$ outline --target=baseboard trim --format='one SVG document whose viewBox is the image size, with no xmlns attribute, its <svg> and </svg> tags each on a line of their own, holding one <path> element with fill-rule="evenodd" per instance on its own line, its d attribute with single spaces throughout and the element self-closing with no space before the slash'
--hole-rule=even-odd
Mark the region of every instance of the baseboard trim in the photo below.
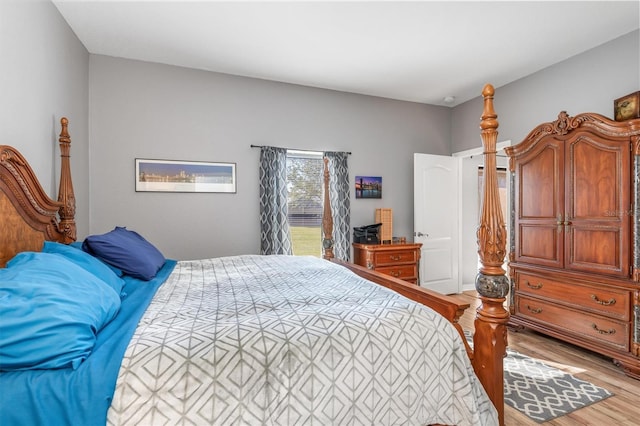
<svg viewBox="0 0 640 426">
<path fill-rule="evenodd" d="M 462 284 L 462 291 L 474 291 L 475 289 L 475 284 L 473 283 Z"/>
</svg>

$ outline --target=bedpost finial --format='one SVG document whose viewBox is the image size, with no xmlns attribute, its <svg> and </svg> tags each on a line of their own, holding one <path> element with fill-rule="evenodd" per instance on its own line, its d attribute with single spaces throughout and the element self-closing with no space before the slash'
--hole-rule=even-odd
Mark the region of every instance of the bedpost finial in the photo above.
<svg viewBox="0 0 640 426">
<path fill-rule="evenodd" d="M 60 119 L 61 127 L 61 132 L 59 136 L 60 137 L 59 141 L 62 142 L 70 143 L 70 137 L 68 131 L 68 120 L 65 116 Z"/>
<path fill-rule="evenodd" d="M 66 117 L 62 117 L 60 120 L 62 127 L 62 132 L 64 132 L 66 133 L 68 126 L 68 120 Z"/>
<path fill-rule="evenodd" d="M 485 130 L 498 129 L 497 113 L 496 115 L 493 104 L 493 99 L 495 91 L 494 87 L 490 84 L 486 84 L 482 91 L 482 95 L 484 99 L 484 107 L 481 119 L 480 129 Z"/>
<path fill-rule="evenodd" d="M 486 83 L 482 91 L 483 98 L 488 96 L 493 97 L 495 90 L 492 84 Z"/>
</svg>

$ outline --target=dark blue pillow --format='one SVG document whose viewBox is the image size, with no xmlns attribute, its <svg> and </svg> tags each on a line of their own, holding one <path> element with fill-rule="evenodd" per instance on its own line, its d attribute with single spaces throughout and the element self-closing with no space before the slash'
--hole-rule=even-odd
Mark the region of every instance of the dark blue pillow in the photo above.
<svg viewBox="0 0 640 426">
<path fill-rule="evenodd" d="M 152 279 L 164 264 L 166 259 L 158 249 L 136 232 L 128 230 L 123 227 L 116 227 L 115 229 L 105 234 L 88 236 L 84 241 L 82 246 L 83 250 L 109 264 L 120 269 L 126 274 L 138 279 L 147 280 Z"/>
<path fill-rule="evenodd" d="M 115 317 L 120 308 L 120 298 L 106 283 L 78 265 L 57 254 L 33 252 L 21 252 L 7 263 L 7 268 L 0 268 L 0 371 L 35 369 L 77 368 L 92 352 L 98 332 Z"/>
<path fill-rule="evenodd" d="M 122 296 L 122 289 L 124 285 L 124 281 L 111 270 L 108 265 L 79 248 L 76 248 L 63 244 L 55 242 L 45 241 L 42 252 L 56 254 L 64 257 L 78 265 L 102 280 L 117 292 L 118 296 Z"/>
</svg>

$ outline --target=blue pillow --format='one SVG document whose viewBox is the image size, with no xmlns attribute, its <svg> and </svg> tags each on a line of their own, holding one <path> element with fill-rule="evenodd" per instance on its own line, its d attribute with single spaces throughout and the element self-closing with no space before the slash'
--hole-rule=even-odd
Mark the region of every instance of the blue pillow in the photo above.
<svg viewBox="0 0 640 426">
<path fill-rule="evenodd" d="M 105 263 L 85 252 L 80 248 L 76 248 L 63 244 L 55 242 L 45 241 L 42 251 L 46 253 L 50 253 L 57 254 L 66 258 L 101 279 L 117 292 L 118 296 L 122 296 L 122 290 L 125 282 L 111 270 Z"/>
<path fill-rule="evenodd" d="M 107 263 L 120 269 L 126 274 L 138 279 L 147 280 L 152 279 L 164 264 L 166 259 L 159 250 L 140 235 L 123 227 L 116 227 L 115 229 L 105 234 L 88 236 L 83 243 L 83 250 Z"/>
<path fill-rule="evenodd" d="M 120 307 L 120 298 L 106 283 L 81 267 L 59 255 L 48 253 L 22 252 L 9 261 L 6 268 L 0 269 L 0 371 L 69 368 L 76 369 L 91 353 L 99 331 L 116 316 Z"/>
</svg>

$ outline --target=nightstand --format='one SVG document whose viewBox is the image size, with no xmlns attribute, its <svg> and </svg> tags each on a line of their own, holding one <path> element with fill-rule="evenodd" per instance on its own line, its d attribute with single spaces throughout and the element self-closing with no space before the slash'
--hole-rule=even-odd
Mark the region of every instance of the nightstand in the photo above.
<svg viewBox="0 0 640 426">
<path fill-rule="evenodd" d="M 422 244 L 369 244 L 353 243 L 354 257 L 354 263 L 365 267 L 415 284 L 419 284 L 419 272 L 420 250 Z"/>
</svg>

